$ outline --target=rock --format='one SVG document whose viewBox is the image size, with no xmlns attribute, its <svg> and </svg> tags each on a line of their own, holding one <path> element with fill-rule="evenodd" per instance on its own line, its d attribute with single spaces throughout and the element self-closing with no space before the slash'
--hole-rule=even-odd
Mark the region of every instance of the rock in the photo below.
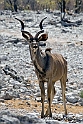
<svg viewBox="0 0 83 124">
<path fill-rule="evenodd" d="M 80 91 L 83 89 L 83 36 L 83 25 L 78 25 L 78 27 L 74 26 L 75 27 L 62 27 L 61 23 L 60 22 L 60 11 L 59 14 L 56 10 L 55 14 L 53 13 L 48 14 L 48 13 L 41 11 L 41 14 L 36 14 L 35 12 L 31 11 L 21 11 L 17 13 L 13 13 L 8 10 L 6 10 L 1 12 L 0 19 L 0 69 L 0 120 L 0 124 L 8 124 L 12 123 L 23 124 L 29 124 L 33 123 L 42 124 L 47 124 L 51 123 L 55 124 L 60 123 L 58 124 L 79 123 L 83 123 L 83 118 L 81 114 L 83 114 L 83 113 L 78 112 L 78 114 L 71 113 L 68 113 L 68 116 L 63 117 L 63 113 L 54 113 L 53 119 L 48 117 L 44 119 L 41 119 L 40 116 L 41 111 L 37 111 L 37 109 L 30 108 L 32 107 L 31 100 L 33 100 L 37 102 L 41 102 L 40 93 L 41 92 L 39 86 L 37 77 L 34 71 L 34 68 L 30 58 L 29 45 L 27 41 L 22 37 L 20 29 L 21 27 L 19 22 L 18 22 L 14 19 L 15 17 L 23 19 L 23 20 L 25 24 L 26 31 L 30 31 L 31 34 L 35 36 L 36 32 L 40 31 L 39 30 L 39 23 L 44 16 L 48 17 L 43 24 L 43 26 L 46 32 L 48 32 L 48 40 L 45 42 L 40 42 L 40 46 L 43 51 L 48 47 L 52 47 L 52 53 L 59 53 L 63 55 L 66 59 L 68 64 L 68 82 L 66 82 L 67 86 L 66 88 L 66 92 L 67 100 L 68 104 L 74 104 L 75 107 L 78 103 L 78 105 L 83 106 L 83 101 L 79 96 Z M 5 100 L 12 100 L 12 98 L 17 99 L 15 98 L 22 100 L 27 100 L 26 105 L 35 113 L 28 113 L 28 110 L 26 110 L 22 107 L 24 109 L 12 109 L 8 107 L 10 106 L 6 106 Z M 62 98 L 62 93 L 61 86 L 57 81 L 55 88 L 57 92 L 53 100 L 53 104 L 58 104 L 63 103 Z M 76 17 L 69 16 L 70 20 L 79 20 L 79 18 L 83 18 L 83 13 L 76 15 Z M 6 75 L 3 70 L 3 69 L 6 65 L 6 70 L 10 69 L 11 74 L 14 74 L 11 76 L 15 76 L 14 80 L 10 75 Z M 45 96 L 47 93 L 47 83 L 45 83 Z M 45 103 L 46 105 L 47 103 L 47 98 L 46 96 Z M 34 106 L 37 108 L 39 103 Z M 75 22 L 80 24 L 80 21 Z M 28 19 L 27 21 L 27 17 L 29 17 Z M 46 42 L 46 47 L 45 45 Z"/>
<path fill-rule="evenodd" d="M 0 118 L 0 122 L 5 122 L 5 124 L 20 124 L 20 123 L 19 119 L 18 119 L 14 117 L 10 117 L 6 115 L 3 115 L 1 119 Z"/>
<path fill-rule="evenodd" d="M 80 98 L 79 102 L 82 107 L 83 105 L 83 98 Z"/>
<path fill-rule="evenodd" d="M 2 61 L 6 61 L 7 60 L 7 56 L 2 55 L 4 56 L 0 57 L 1 62 Z"/>
<path fill-rule="evenodd" d="M 8 100 L 10 100 L 14 97 L 12 96 L 8 93 L 7 93 L 5 94 L 2 96 L 1 95 L 1 99 Z"/>
<path fill-rule="evenodd" d="M 66 96 L 67 101 L 71 103 L 73 103 L 73 104 L 78 102 L 79 98 L 78 98 L 74 96 Z"/>
<path fill-rule="evenodd" d="M 16 47 L 22 47 L 22 43 L 20 42 L 18 43 L 17 43 Z"/>
<path fill-rule="evenodd" d="M 46 120 L 46 124 L 60 124 L 58 121 L 54 120 Z"/>
<path fill-rule="evenodd" d="M 3 122 L 3 124 L 46 124 L 45 120 L 38 118 L 38 117 L 35 113 L 31 113 L 21 112 L 21 114 L 19 110 L 19 112 L 10 110 L 5 111 L 7 110 L 4 110 L 4 112 L 0 111 L 0 124 Z"/>
<path fill-rule="evenodd" d="M 34 99 L 38 102 L 41 102 L 41 97 L 37 97 Z"/>
<path fill-rule="evenodd" d="M 35 93 L 36 98 L 37 97 L 41 97 L 41 93 L 40 92 L 36 92 L 38 93 Z"/>
<path fill-rule="evenodd" d="M 0 99 L 0 102 L 4 103 L 4 99 Z"/>
<path fill-rule="evenodd" d="M 33 113 L 28 113 L 27 115 L 23 116 L 19 116 L 20 121 L 22 124 L 26 123 L 25 124 L 29 123 L 28 124 L 32 123 L 30 124 L 46 124 L 45 120 L 41 119 L 40 119 Z"/>
</svg>

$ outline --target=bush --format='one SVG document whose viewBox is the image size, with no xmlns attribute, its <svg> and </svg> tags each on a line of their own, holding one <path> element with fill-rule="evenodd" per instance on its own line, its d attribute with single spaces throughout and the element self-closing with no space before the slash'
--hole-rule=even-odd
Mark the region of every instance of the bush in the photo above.
<svg viewBox="0 0 83 124">
<path fill-rule="evenodd" d="M 83 98 L 83 90 L 81 90 L 80 93 L 80 97 Z"/>
</svg>

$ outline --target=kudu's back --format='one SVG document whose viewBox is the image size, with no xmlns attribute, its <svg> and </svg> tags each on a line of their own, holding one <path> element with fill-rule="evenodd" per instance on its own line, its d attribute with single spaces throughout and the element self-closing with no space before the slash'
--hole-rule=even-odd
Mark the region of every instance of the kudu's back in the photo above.
<svg viewBox="0 0 83 124">
<path fill-rule="evenodd" d="M 65 76 L 65 80 L 67 80 L 67 60 L 66 62 L 65 58 L 62 58 L 64 57 L 60 54 L 52 54 L 51 52 L 47 51 L 46 54 L 48 60 L 47 61 L 45 70 L 46 74 L 46 78 L 47 78 L 51 77 L 53 82 L 57 82 L 55 81 L 59 80 L 64 76 Z"/>
</svg>

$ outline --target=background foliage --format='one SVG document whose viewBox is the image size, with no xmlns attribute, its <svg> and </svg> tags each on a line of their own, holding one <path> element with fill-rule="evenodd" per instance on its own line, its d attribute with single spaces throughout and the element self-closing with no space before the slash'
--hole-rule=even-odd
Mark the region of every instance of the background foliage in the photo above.
<svg viewBox="0 0 83 124">
<path fill-rule="evenodd" d="M 60 9 L 59 4 L 58 3 L 62 0 L 5 0 L 0 0 L 0 9 L 10 9 L 14 10 L 14 6 L 13 8 L 14 2 L 16 2 L 17 6 L 18 9 L 22 10 L 26 9 L 31 10 L 39 10 L 50 9 L 51 10 Z M 73 10 L 75 8 L 76 0 L 65 0 L 66 2 L 66 9 L 69 10 Z M 83 12 L 83 0 L 80 0 L 82 1 L 81 5 L 81 9 Z M 10 2 L 11 1 L 12 5 L 11 6 Z M 77 0 L 78 1 L 79 3 L 79 0 Z"/>
</svg>

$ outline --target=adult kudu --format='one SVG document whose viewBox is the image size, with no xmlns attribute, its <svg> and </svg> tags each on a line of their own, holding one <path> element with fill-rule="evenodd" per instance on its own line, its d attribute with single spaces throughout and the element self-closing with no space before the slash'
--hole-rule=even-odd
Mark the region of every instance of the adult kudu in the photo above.
<svg viewBox="0 0 83 124">
<path fill-rule="evenodd" d="M 41 40 L 42 41 L 46 41 L 48 39 L 48 35 L 46 32 L 45 34 L 42 26 L 42 23 L 45 18 L 40 22 L 40 28 L 41 30 L 37 33 L 36 33 L 35 37 L 32 36 L 30 32 L 26 31 L 24 31 L 24 25 L 23 21 L 20 21 L 22 20 L 16 18 L 21 24 L 21 28 L 22 36 L 26 39 L 29 44 L 29 48 L 32 61 L 35 68 L 35 71 L 39 81 L 39 85 L 41 90 L 41 96 L 42 108 L 41 115 L 42 119 L 44 117 L 48 117 L 46 116 L 52 117 L 51 106 L 52 101 L 56 92 L 55 89 L 54 85 L 56 81 L 60 80 L 61 84 L 62 91 L 62 95 L 64 106 L 65 114 L 67 114 L 66 104 L 65 97 L 66 84 L 67 78 L 67 62 L 64 57 L 60 54 L 55 54 L 57 53 L 53 54 L 51 52 L 51 48 L 48 48 L 44 51 L 46 52 L 42 52 L 39 46 Z M 45 91 L 44 82 L 47 82 L 47 93 L 48 103 L 48 107 L 44 116 L 44 105 L 45 95 Z"/>
</svg>

